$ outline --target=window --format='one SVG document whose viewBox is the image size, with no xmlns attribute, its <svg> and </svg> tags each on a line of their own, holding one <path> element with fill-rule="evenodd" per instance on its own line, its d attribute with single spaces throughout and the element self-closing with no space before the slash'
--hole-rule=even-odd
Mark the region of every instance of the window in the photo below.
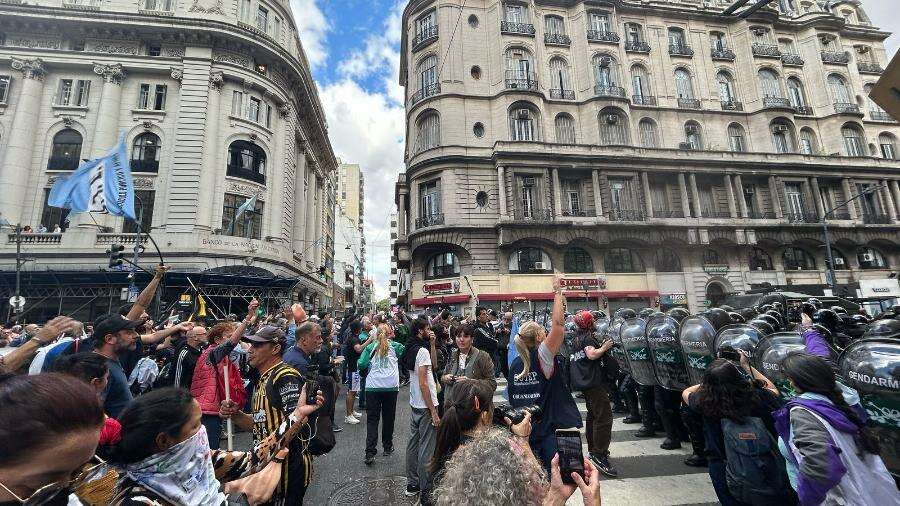
<svg viewBox="0 0 900 506">
<path fill-rule="evenodd" d="M 876 249 L 868 247 L 860 247 L 857 252 L 857 259 L 861 270 L 862 269 L 884 269 L 888 267 L 888 265 L 883 255 Z"/>
<path fill-rule="evenodd" d="M 793 41 L 789 39 L 779 39 L 778 42 L 780 51 L 784 54 L 790 55 L 794 55 L 798 54 L 795 45 Z"/>
<path fill-rule="evenodd" d="M 147 84 L 141 84 L 139 90 L 138 103 L 137 108 L 144 110 L 149 108 L 150 98 L 150 91 L 151 85 Z"/>
<path fill-rule="evenodd" d="M 847 156 L 854 157 L 858 157 L 865 156 L 864 145 L 860 131 L 858 127 L 854 125 L 846 125 L 841 129 L 845 150 Z"/>
<path fill-rule="evenodd" d="M 229 147 L 229 156 L 226 175 L 251 180 L 265 185 L 266 165 L 266 155 L 261 147 L 248 141 L 239 140 L 233 142 Z"/>
<path fill-rule="evenodd" d="M 833 95 L 834 103 L 849 104 L 853 102 L 845 79 L 841 75 L 833 74 L 828 77 L 828 84 Z"/>
<path fill-rule="evenodd" d="M 778 76 L 774 71 L 767 69 L 761 69 L 758 74 L 763 98 L 781 98 L 783 96 Z"/>
<path fill-rule="evenodd" d="M 670 249 L 663 248 L 661 249 L 657 249 L 655 255 L 655 270 L 658 272 L 682 272 L 682 266 L 679 257 Z"/>
<path fill-rule="evenodd" d="M 425 150 L 434 148 L 440 145 L 440 119 L 436 112 L 429 112 L 422 115 L 416 124 L 416 154 Z"/>
<path fill-rule="evenodd" d="M 238 11 L 239 20 L 249 24 L 252 13 L 251 6 L 251 0 L 238 0 L 238 5 L 239 13 Z"/>
<path fill-rule="evenodd" d="M 719 90 L 720 101 L 727 104 L 732 104 L 737 101 L 732 78 L 729 73 L 723 71 L 718 73 L 717 79 Z"/>
<path fill-rule="evenodd" d="M 616 248 L 608 251 L 605 256 L 604 263 L 605 272 L 610 273 L 634 273 L 645 272 L 644 265 L 639 255 L 632 250 L 625 248 Z"/>
<path fill-rule="evenodd" d="M 63 106 L 68 106 L 87 107 L 91 82 L 87 80 L 60 79 L 56 102 L 56 105 Z"/>
<path fill-rule="evenodd" d="M 508 265 L 509 271 L 512 273 L 528 274 L 535 273 L 544 273 L 553 272 L 552 264 L 548 255 L 540 249 L 536 248 L 523 248 L 512 253 L 509 258 Z"/>
<path fill-rule="evenodd" d="M 564 256 L 564 272 L 569 273 L 594 273 L 593 261 L 589 253 L 582 248 L 576 247 L 571 247 L 566 250 Z"/>
<path fill-rule="evenodd" d="M 722 260 L 719 254 L 716 250 L 708 249 L 703 252 L 703 265 L 711 265 L 724 264 L 728 262 Z"/>
<path fill-rule="evenodd" d="M 131 162 L 131 170 L 134 172 L 158 172 L 160 149 L 161 149 L 159 137 L 155 134 L 150 132 L 146 132 L 136 137 L 132 145 Z"/>
<path fill-rule="evenodd" d="M 675 70 L 676 89 L 678 99 L 684 99 L 693 100 L 694 98 L 692 80 L 690 73 L 687 70 L 680 68 Z"/>
<path fill-rule="evenodd" d="M 726 37 L 724 33 L 720 32 L 710 32 L 711 48 L 713 52 L 721 53 L 727 50 L 728 48 Z"/>
<path fill-rule="evenodd" d="M 236 218 L 237 210 L 251 198 L 241 195 L 226 193 L 224 199 L 222 218 L 222 234 L 232 236 L 257 239 L 261 239 L 261 229 L 263 210 L 263 202 L 257 200 L 253 209 L 248 209 Z"/>
<path fill-rule="evenodd" d="M 142 233 L 149 233 L 152 223 L 155 195 L 154 190 L 135 190 L 135 216 L 140 218 Z M 134 221 L 126 219 L 123 224 L 122 233 L 136 233 L 139 231 Z"/>
<path fill-rule="evenodd" d="M 582 214 L 581 195 L 581 180 L 574 179 L 576 180 L 565 180 L 562 182 L 565 193 L 565 203 L 566 207 L 565 211 L 570 215 L 575 216 L 579 216 Z"/>
<path fill-rule="evenodd" d="M 144 0 L 144 9 L 154 11 L 156 10 L 161 11 L 173 11 L 174 0 Z"/>
<path fill-rule="evenodd" d="M 555 121 L 556 138 L 558 143 L 567 144 L 576 144 L 576 136 L 574 120 L 569 114 L 561 113 L 556 116 Z"/>
<path fill-rule="evenodd" d="M 8 99 L 10 87 L 11 87 L 11 76 L 5 75 L 0 75 L 0 103 L 6 103 Z"/>
<path fill-rule="evenodd" d="M 743 187 L 743 199 L 748 211 L 752 215 L 756 213 L 758 208 L 756 201 L 756 186 L 753 184 L 744 184 Z"/>
<path fill-rule="evenodd" d="M 599 113 L 600 137 L 600 145 L 629 145 L 627 122 L 626 118 L 621 112 L 614 110 L 604 110 Z"/>
<path fill-rule="evenodd" d="M 628 195 L 630 192 L 627 183 L 629 181 L 619 180 L 609 180 L 612 209 L 616 211 L 630 210 L 630 200 Z"/>
<path fill-rule="evenodd" d="M 762 27 L 751 27 L 750 31 L 751 30 L 754 35 L 754 42 L 760 44 L 771 44 L 772 40 L 771 36 L 771 32 L 766 28 Z"/>
<path fill-rule="evenodd" d="M 860 202 L 864 217 L 871 216 L 877 216 L 879 213 L 879 207 L 877 202 L 875 193 L 871 191 L 872 185 L 865 183 L 856 183 L 857 194 L 861 195 Z"/>
<path fill-rule="evenodd" d="M 271 129 L 271 107 L 268 103 L 261 99 L 244 92 L 238 91 L 233 91 L 232 111 L 232 115 L 257 123 Z"/>
<path fill-rule="evenodd" d="M 437 27 L 436 24 L 436 12 L 433 10 L 417 19 L 415 23 L 416 40 L 424 40 L 436 34 Z"/>
<path fill-rule="evenodd" d="M 791 77 L 787 79 L 788 96 L 791 106 L 795 108 L 806 107 L 805 95 L 802 83 L 796 77 Z"/>
<path fill-rule="evenodd" d="M 815 135 L 810 128 L 803 128 L 800 133 L 800 150 L 802 154 L 812 155 L 816 153 L 818 149 L 816 142 Z"/>
<path fill-rule="evenodd" d="M 805 204 L 802 189 L 800 183 L 785 183 L 785 191 L 787 200 L 788 208 L 787 210 L 790 215 L 803 217 L 802 216 L 805 211 Z"/>
<path fill-rule="evenodd" d="M 870 115 L 873 119 L 882 118 L 887 114 L 882 107 L 878 104 L 871 98 L 871 94 L 874 88 L 874 84 L 870 83 L 864 85 L 864 94 L 869 104 Z"/>
<path fill-rule="evenodd" d="M 435 217 L 441 213 L 441 191 L 439 178 L 419 184 L 419 191 L 420 206 L 419 211 L 419 217 L 425 219 L 430 219 Z"/>
<path fill-rule="evenodd" d="M 568 63 L 562 58 L 554 57 L 550 62 L 551 89 L 562 91 L 570 91 L 573 89 L 570 79 Z M 561 98 L 565 98 L 562 93 L 560 94 Z"/>
<path fill-rule="evenodd" d="M 822 51 L 829 52 L 835 52 L 839 50 L 837 43 L 836 37 L 832 35 L 826 35 L 819 38 L 822 47 Z"/>
<path fill-rule="evenodd" d="M 538 206 L 536 203 L 535 194 L 535 188 L 536 176 L 524 176 L 519 178 L 520 186 L 519 188 L 520 192 L 523 217 L 530 218 L 534 218 L 534 212 Z"/>
<path fill-rule="evenodd" d="M 457 256 L 451 252 L 446 252 L 433 255 L 426 264 L 425 279 L 435 279 L 452 277 L 460 275 L 460 269 Z"/>
<path fill-rule="evenodd" d="M 771 128 L 772 139 L 775 152 L 781 154 L 792 153 L 795 151 L 792 133 L 790 124 L 784 120 L 777 120 L 772 123 Z"/>
<path fill-rule="evenodd" d="M 138 101 L 137 108 L 143 110 L 157 110 L 161 111 L 165 109 L 167 89 L 167 85 L 153 85 L 145 83 L 141 83 L 139 89 Z"/>
<path fill-rule="evenodd" d="M 638 44 L 644 41 L 642 31 L 642 26 L 636 23 L 625 23 L 625 31 L 626 43 L 633 45 Z"/>
<path fill-rule="evenodd" d="M 154 110 L 163 110 L 165 109 L 167 90 L 167 85 L 156 85 L 153 106 Z"/>
<path fill-rule="evenodd" d="M 702 150 L 703 148 L 702 131 L 700 125 L 694 121 L 690 121 L 684 126 L 685 134 L 685 142 L 690 145 L 691 150 Z"/>
<path fill-rule="evenodd" d="M 41 220 L 40 224 L 46 227 L 49 233 L 53 233 L 58 226 L 61 231 L 65 231 L 68 226 L 67 219 L 71 210 L 48 205 L 49 195 L 51 190 L 49 188 L 44 190 L 44 202 L 42 210 Z"/>
<path fill-rule="evenodd" d="M 783 256 L 784 268 L 787 270 L 816 270 L 816 265 L 815 260 L 810 253 L 800 248 L 794 247 L 787 247 L 784 251 Z"/>
<path fill-rule="evenodd" d="M 533 110 L 527 107 L 514 105 L 510 112 L 510 118 L 511 140 L 516 141 L 533 141 L 538 140 L 535 118 L 535 114 Z"/>
<path fill-rule="evenodd" d="M 268 18 L 269 14 L 269 10 L 259 5 L 258 8 L 256 18 L 256 27 L 260 30 L 264 32 L 268 32 L 269 20 Z"/>
<path fill-rule="evenodd" d="M 519 4 L 507 3 L 504 10 L 505 16 L 505 21 L 512 23 L 528 23 L 528 15 L 526 6 Z"/>
<path fill-rule="evenodd" d="M 431 54 L 424 58 L 419 64 L 417 69 L 417 73 L 419 80 L 419 87 L 423 98 L 433 95 L 438 90 L 434 89 L 437 82 L 437 55 Z"/>
<path fill-rule="evenodd" d="M 249 98 L 248 118 L 252 121 L 258 123 L 260 122 L 260 115 L 262 107 L 262 102 L 259 98 L 253 97 Z"/>
<path fill-rule="evenodd" d="M 536 80 L 536 76 L 534 73 L 534 66 L 532 54 L 523 48 L 509 48 L 506 53 L 506 75 L 507 79 L 514 79 L 518 81 L 524 81 L 524 85 L 532 86 Z"/>
<path fill-rule="evenodd" d="M 883 158 L 892 160 L 896 158 L 896 145 L 895 138 L 892 134 L 886 133 L 882 133 L 879 137 L 880 152 Z"/>
<path fill-rule="evenodd" d="M 591 30 L 602 33 L 606 33 L 611 31 L 610 17 L 609 13 L 603 12 L 591 12 L 589 15 L 589 25 L 588 29 Z"/>
<path fill-rule="evenodd" d="M 749 254 L 748 261 L 750 270 L 774 270 L 772 260 L 769 254 L 757 247 L 753 247 Z"/>
<path fill-rule="evenodd" d="M 683 30 L 679 28 L 668 28 L 668 38 L 670 46 L 677 48 L 682 48 L 686 47 L 686 40 L 685 35 Z"/>
<path fill-rule="evenodd" d="M 558 16 L 545 16 L 545 33 L 552 35 L 566 35 L 564 20 Z"/>
<path fill-rule="evenodd" d="M 644 118 L 639 123 L 640 138 L 641 146 L 647 148 L 655 148 L 659 146 L 655 123 L 650 118 Z"/>
<path fill-rule="evenodd" d="M 274 15 L 273 20 L 272 29 L 270 35 L 277 40 L 280 40 L 281 30 L 281 24 L 282 24 L 280 16 Z"/>
<path fill-rule="evenodd" d="M 595 75 L 595 82 L 597 86 L 608 87 L 618 86 L 618 65 L 615 59 L 610 56 L 597 54 L 592 58 L 592 65 Z"/>
<path fill-rule="evenodd" d="M 746 152 L 746 147 L 743 127 L 736 123 L 732 123 L 728 128 L 729 145 L 732 152 Z"/>
<path fill-rule="evenodd" d="M 648 71 L 641 65 L 635 65 L 631 68 L 632 80 L 632 89 L 633 97 L 641 99 L 637 102 L 643 103 L 646 97 L 652 96 L 650 85 L 651 81 L 650 80 Z"/>
<path fill-rule="evenodd" d="M 80 133 L 72 129 L 66 129 L 59 132 L 54 136 L 50 158 L 48 162 L 47 170 L 75 170 L 79 165 L 81 160 L 82 137 Z"/>
</svg>

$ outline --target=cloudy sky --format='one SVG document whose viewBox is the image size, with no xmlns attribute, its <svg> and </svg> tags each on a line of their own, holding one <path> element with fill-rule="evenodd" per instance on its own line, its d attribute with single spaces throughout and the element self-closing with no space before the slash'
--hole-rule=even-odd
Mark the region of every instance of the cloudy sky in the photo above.
<svg viewBox="0 0 900 506">
<path fill-rule="evenodd" d="M 344 161 L 361 164 L 366 180 L 365 225 L 369 251 L 367 261 L 368 270 L 376 285 L 376 294 L 379 298 L 387 296 L 390 252 L 389 214 L 393 208 L 393 184 L 403 167 L 404 129 L 403 89 L 398 84 L 400 17 L 407 0 L 290 0 L 300 32 L 300 36 L 319 87 L 320 97 L 327 115 L 330 137 L 335 154 Z M 900 0 L 863 0 L 863 4 L 874 24 L 885 30 L 898 33 L 887 40 L 888 53 L 892 56 L 900 45 Z"/>
</svg>

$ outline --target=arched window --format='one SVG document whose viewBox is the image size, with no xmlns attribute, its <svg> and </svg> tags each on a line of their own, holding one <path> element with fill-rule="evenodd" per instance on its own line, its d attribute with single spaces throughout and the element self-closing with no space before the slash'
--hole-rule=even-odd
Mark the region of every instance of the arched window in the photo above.
<svg viewBox="0 0 900 506">
<path fill-rule="evenodd" d="M 132 172 L 158 172 L 160 145 L 160 140 L 158 136 L 151 132 L 146 132 L 136 137 L 133 143 L 130 163 Z"/>
<path fill-rule="evenodd" d="M 640 104 L 653 105 L 648 103 L 648 97 L 652 97 L 651 82 L 648 72 L 644 66 L 638 64 L 632 66 L 631 70 L 632 80 L 632 91 L 634 103 Z"/>
<path fill-rule="evenodd" d="M 551 98 L 567 98 L 564 92 L 573 90 L 570 78 L 569 69 L 566 60 L 560 57 L 555 57 L 550 60 L 551 94 Z"/>
<path fill-rule="evenodd" d="M 745 152 L 747 149 L 746 145 L 744 128 L 739 123 L 733 123 L 729 125 L 728 129 L 729 145 L 732 152 Z"/>
<path fill-rule="evenodd" d="M 659 143 L 655 121 L 649 118 L 643 118 L 639 123 L 640 138 L 641 146 L 647 148 L 655 148 L 659 146 Z"/>
<path fill-rule="evenodd" d="M 818 152 L 818 147 L 815 134 L 809 127 L 804 127 L 800 133 L 800 150 L 802 154 L 812 155 Z"/>
<path fill-rule="evenodd" d="M 619 86 L 618 64 L 615 58 L 604 54 L 596 54 L 592 60 L 592 68 L 594 69 L 595 81 L 596 86 L 605 88 L 609 88 Z"/>
<path fill-rule="evenodd" d="M 772 259 L 768 253 L 761 249 L 753 246 L 749 254 L 748 261 L 750 270 L 774 270 Z"/>
<path fill-rule="evenodd" d="M 601 145 L 629 145 L 627 119 L 620 111 L 613 109 L 606 109 L 599 112 L 600 142 Z"/>
<path fill-rule="evenodd" d="M 604 263 L 605 272 L 610 273 L 632 273 L 645 272 L 644 265 L 639 255 L 631 249 L 623 248 L 616 248 L 608 251 L 605 256 Z"/>
<path fill-rule="evenodd" d="M 837 74 L 832 74 L 828 76 L 828 82 L 835 104 L 854 104 L 853 100 L 845 79 L 841 76 Z"/>
<path fill-rule="evenodd" d="M 460 271 L 457 255 L 451 252 L 444 252 L 435 255 L 430 258 L 426 264 L 425 279 L 434 279 L 458 276 Z"/>
<path fill-rule="evenodd" d="M 672 250 L 665 248 L 656 249 L 655 256 L 655 270 L 658 272 L 681 272 L 682 268 L 680 260 L 677 254 L 675 254 Z"/>
<path fill-rule="evenodd" d="M 678 99 L 682 99 L 693 100 L 694 98 L 692 79 L 690 74 L 686 69 L 680 68 L 675 70 L 676 90 Z"/>
<path fill-rule="evenodd" d="M 703 253 L 703 265 L 715 265 L 728 263 L 722 260 L 720 254 L 716 250 L 710 249 L 706 249 Z"/>
<path fill-rule="evenodd" d="M 555 121 L 556 139 L 558 143 L 567 144 L 576 144 L 576 135 L 574 119 L 568 113 L 561 113 L 556 116 Z"/>
<path fill-rule="evenodd" d="M 540 140 L 539 122 L 536 110 L 531 104 L 523 103 L 517 103 L 512 106 L 509 111 L 510 131 L 510 138 L 514 141 L 535 141 Z"/>
<path fill-rule="evenodd" d="M 848 123 L 842 127 L 841 131 L 844 142 L 845 151 L 847 156 L 856 157 L 866 156 L 864 148 L 865 144 L 860 130 L 858 126 L 852 123 Z"/>
<path fill-rule="evenodd" d="M 806 107 L 806 99 L 804 89 L 801 81 L 795 77 L 791 77 L 787 79 L 788 97 L 792 107 L 796 108 Z"/>
<path fill-rule="evenodd" d="M 510 255 L 508 263 L 509 271 L 513 273 L 527 274 L 534 273 L 547 273 L 553 270 L 550 258 L 544 251 L 538 248 L 523 248 L 514 252 Z"/>
<path fill-rule="evenodd" d="M 780 118 L 773 121 L 770 128 L 772 137 L 773 145 L 776 153 L 783 154 L 795 152 L 793 133 L 791 124 L 786 120 Z"/>
<path fill-rule="evenodd" d="M 738 101 L 732 77 L 728 72 L 722 71 L 717 74 L 717 80 L 719 88 L 719 92 L 720 100 L 723 104 L 723 108 L 728 107 L 733 110 L 734 106 L 734 103 Z"/>
<path fill-rule="evenodd" d="M 567 273 L 590 273 L 594 272 L 593 262 L 589 253 L 582 248 L 576 247 L 570 247 L 565 251 L 564 258 L 564 271 Z"/>
<path fill-rule="evenodd" d="M 229 147 L 229 157 L 226 175 L 251 180 L 265 185 L 266 154 L 260 146 L 248 141 L 239 140 L 231 143 Z"/>
<path fill-rule="evenodd" d="M 434 95 L 438 92 L 437 73 L 437 57 L 434 53 L 421 60 L 416 69 L 416 75 L 418 76 L 419 92 L 421 95 L 420 99 Z"/>
<path fill-rule="evenodd" d="M 532 89 L 537 87 L 537 81 L 533 57 L 529 51 L 523 48 L 515 47 L 507 50 L 505 55 L 506 63 L 506 80 L 507 88 L 513 88 Z"/>
<path fill-rule="evenodd" d="M 82 142 L 82 137 L 80 133 L 72 129 L 64 129 L 56 134 L 53 139 L 51 154 L 47 168 L 49 170 L 74 170 L 80 165 Z"/>
<path fill-rule="evenodd" d="M 805 250 L 797 247 L 786 247 L 783 253 L 784 270 L 816 270 L 816 262 L 812 255 Z"/>
<path fill-rule="evenodd" d="M 879 141 L 881 156 L 886 159 L 896 159 L 896 139 L 894 135 L 886 132 L 879 135 Z"/>
<path fill-rule="evenodd" d="M 778 76 L 775 72 L 769 69 L 761 69 L 758 74 L 763 98 L 784 98 Z"/>
<path fill-rule="evenodd" d="M 433 112 L 429 112 L 422 115 L 416 122 L 416 148 L 415 152 L 418 153 L 428 149 L 434 148 L 440 145 L 440 119 L 437 113 Z"/>
<path fill-rule="evenodd" d="M 702 150 L 704 145 L 702 135 L 702 130 L 699 124 L 693 120 L 687 122 L 684 127 L 685 135 L 685 142 L 690 145 L 692 150 Z"/>
<path fill-rule="evenodd" d="M 870 247 L 862 247 L 857 250 L 857 259 L 861 270 L 862 269 L 884 269 L 888 268 L 888 264 L 882 253 L 875 249 Z"/>
</svg>

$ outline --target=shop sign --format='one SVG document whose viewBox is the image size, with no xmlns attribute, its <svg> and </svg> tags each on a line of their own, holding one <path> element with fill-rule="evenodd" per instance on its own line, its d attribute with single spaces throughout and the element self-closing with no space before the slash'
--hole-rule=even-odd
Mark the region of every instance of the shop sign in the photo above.
<svg viewBox="0 0 900 506">
<path fill-rule="evenodd" d="M 597 277 L 595 278 L 564 278 L 560 280 L 560 286 L 564 288 L 583 288 L 606 289 L 607 286 L 606 277 Z"/>
<path fill-rule="evenodd" d="M 900 296 L 900 280 L 887 278 L 889 279 L 883 279 L 861 280 L 859 282 L 861 295 L 864 297 L 896 297 Z"/>
<path fill-rule="evenodd" d="M 459 290 L 459 281 L 454 281 L 452 282 L 446 282 L 427 284 L 423 285 L 423 292 L 430 294 L 442 294 L 457 293 Z"/>
<path fill-rule="evenodd" d="M 665 294 L 661 295 L 661 303 L 664 305 L 688 305 L 687 295 L 684 293 L 677 293 L 675 294 Z"/>
<path fill-rule="evenodd" d="M 703 269 L 707 274 L 714 275 L 727 274 L 729 270 L 728 265 L 722 264 L 706 264 L 708 265 L 703 265 Z"/>
</svg>

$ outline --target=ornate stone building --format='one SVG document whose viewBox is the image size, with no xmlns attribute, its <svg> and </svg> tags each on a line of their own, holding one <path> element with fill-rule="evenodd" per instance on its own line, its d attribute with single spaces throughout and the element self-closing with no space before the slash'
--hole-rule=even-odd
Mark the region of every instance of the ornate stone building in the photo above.
<svg viewBox="0 0 900 506">
<path fill-rule="evenodd" d="M 858 1 L 781 0 L 745 19 L 721 14 L 730 1 L 704 0 L 496 1 L 412 0 L 404 10 L 400 76 L 407 98 L 406 172 L 397 181 L 398 238 L 393 246 L 399 269 L 412 273 L 410 305 L 420 308 L 434 303 L 466 304 L 542 308 L 550 297 L 552 275 L 561 273 L 569 280 L 572 307 L 668 306 L 682 304 L 696 310 L 726 294 L 769 285 L 822 294 L 826 267 L 821 220 L 826 212 L 834 248 L 837 292 L 854 295 L 861 280 L 888 278 L 900 260 L 900 161 L 896 160 L 900 125 L 866 96 L 888 59 L 882 44 L 889 34 L 872 25 Z"/>
<path fill-rule="evenodd" d="M 188 274 L 225 313 L 235 297 L 246 301 L 255 293 L 273 301 L 299 298 L 311 306 L 325 307 L 331 297 L 331 265 L 333 258 L 333 215 L 335 158 L 328 139 L 324 115 L 287 0 L 4 0 L 0 5 L 0 212 L 3 221 L 49 232 L 22 235 L 21 249 L 26 258 L 23 293 L 30 302 L 45 299 L 65 310 L 73 303 L 86 318 L 118 304 L 124 273 L 96 274 L 107 265 L 106 249 L 113 243 L 134 247 L 136 226 L 119 218 L 96 214 L 67 217 L 65 211 L 45 205 L 52 181 L 73 171 L 81 161 L 105 153 L 124 134 L 129 150 L 143 228 L 150 231 L 177 275 L 170 277 L 175 287 L 186 286 Z M 0 292 L 11 292 L 16 237 L 7 227 L 0 249 L 0 269 L 5 270 Z M 236 210 L 252 196 L 257 196 L 256 207 L 234 221 Z M 156 254 L 148 242 L 140 264 L 150 268 Z M 36 318 L 44 309 L 36 308 L 28 318 Z"/>
</svg>

